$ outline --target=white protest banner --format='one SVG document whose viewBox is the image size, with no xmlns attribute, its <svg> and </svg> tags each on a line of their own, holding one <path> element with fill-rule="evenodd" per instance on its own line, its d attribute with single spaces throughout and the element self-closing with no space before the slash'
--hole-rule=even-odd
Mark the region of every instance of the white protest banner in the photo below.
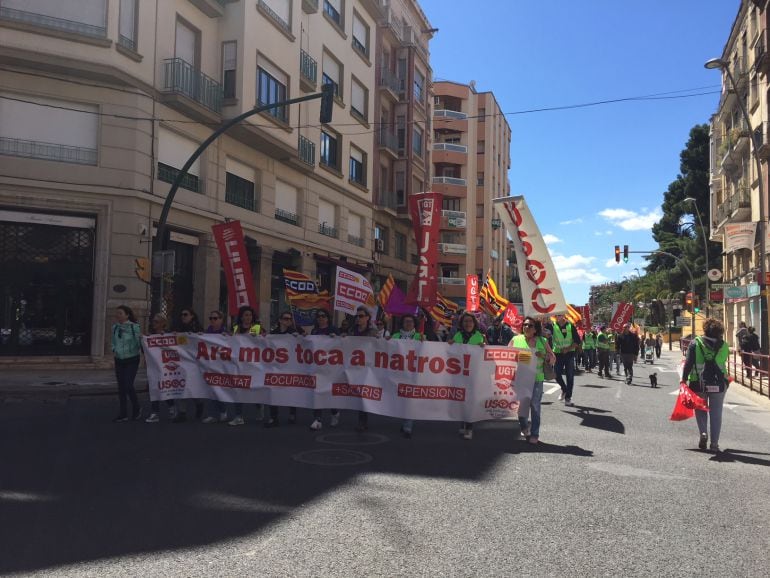
<svg viewBox="0 0 770 578">
<path fill-rule="evenodd" d="M 757 224 L 756 222 L 744 222 L 740 223 L 732 223 L 725 225 L 725 243 L 724 247 L 726 252 L 730 253 L 740 249 L 746 249 L 753 250 Z"/>
<path fill-rule="evenodd" d="M 493 199 L 494 207 L 500 214 L 507 230 L 512 236 L 522 290 L 524 314 L 532 316 L 555 315 L 567 313 L 567 305 L 551 257 L 537 225 L 522 195 Z"/>
<path fill-rule="evenodd" d="M 200 334 L 163 334 L 143 337 L 151 400 L 186 398 L 211 398 L 227 402 L 260 403 L 281 406 L 358 410 L 407 419 L 467 421 L 515 417 L 519 409 L 528 409 L 534 384 L 536 360 L 531 351 L 502 347 L 487 347 L 407 340 L 385 340 L 374 338 L 331 338 L 323 336 L 299 337 L 280 335 L 261 337 Z"/>
<path fill-rule="evenodd" d="M 360 306 L 365 306 L 369 311 L 373 318 L 376 311 L 376 304 L 373 289 L 370 283 L 363 275 L 347 269 L 338 266 L 336 273 L 334 303 L 334 310 L 343 312 L 350 315 L 355 314 L 356 310 Z"/>
</svg>

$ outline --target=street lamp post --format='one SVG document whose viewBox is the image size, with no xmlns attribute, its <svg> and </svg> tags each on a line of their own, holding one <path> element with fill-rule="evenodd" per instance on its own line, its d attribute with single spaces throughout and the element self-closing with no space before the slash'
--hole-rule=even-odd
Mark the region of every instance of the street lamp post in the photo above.
<svg viewBox="0 0 770 578">
<path fill-rule="evenodd" d="M 758 284 L 760 292 L 759 306 L 760 326 L 760 347 L 763 354 L 768 354 L 768 323 L 766 307 L 766 267 L 765 263 L 766 243 L 765 204 L 763 178 L 758 150 L 761 145 L 758 135 L 753 130 L 750 118 L 741 97 L 737 95 L 737 102 L 747 127 L 751 141 L 753 157 L 756 164 L 758 183 L 759 202 L 758 206 L 759 212 L 760 258 L 760 276 Z M 733 91 L 737 92 L 737 85 L 727 62 L 716 57 L 706 62 L 704 66 L 708 69 L 720 69 L 725 73 L 729 80 Z"/>
<path fill-rule="evenodd" d="M 709 280 L 708 276 L 709 264 L 708 241 L 706 231 L 703 226 L 702 220 L 696 199 L 692 197 L 686 197 L 683 201 L 691 202 L 695 209 L 695 211 L 702 233 L 704 245 L 704 251 L 706 263 L 705 290 L 705 295 L 704 293 L 706 315 L 709 315 L 710 300 L 709 289 Z"/>
</svg>

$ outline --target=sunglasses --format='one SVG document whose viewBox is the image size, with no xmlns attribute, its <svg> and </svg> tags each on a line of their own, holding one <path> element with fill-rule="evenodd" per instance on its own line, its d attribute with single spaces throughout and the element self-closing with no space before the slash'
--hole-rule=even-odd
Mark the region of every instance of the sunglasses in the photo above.
<svg viewBox="0 0 770 578">
<path fill-rule="evenodd" d="M 209 319 L 209 320 L 213 321 L 214 320 L 222 319 L 220 317 L 216 316 L 210 316 Z"/>
<path fill-rule="evenodd" d="M 529 323 L 524 323 L 522 326 L 523 328 L 534 327 L 534 325 Z"/>
<path fill-rule="evenodd" d="M 184 312 L 180 315 L 183 317 L 187 317 L 192 315 L 188 312 Z"/>
</svg>

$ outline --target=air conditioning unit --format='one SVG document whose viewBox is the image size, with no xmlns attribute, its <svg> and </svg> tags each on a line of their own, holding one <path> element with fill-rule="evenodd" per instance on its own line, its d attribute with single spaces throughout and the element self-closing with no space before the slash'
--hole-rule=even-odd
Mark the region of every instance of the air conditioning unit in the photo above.
<svg viewBox="0 0 770 578">
<path fill-rule="evenodd" d="M 380 253 L 384 253 L 385 247 L 385 243 L 383 239 L 375 239 L 374 242 L 374 248 L 375 252 Z"/>
</svg>

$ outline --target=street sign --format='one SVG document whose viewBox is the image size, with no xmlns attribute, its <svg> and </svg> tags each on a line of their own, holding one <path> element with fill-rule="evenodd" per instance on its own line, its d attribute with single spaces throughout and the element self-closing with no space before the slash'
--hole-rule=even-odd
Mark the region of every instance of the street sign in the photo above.
<svg viewBox="0 0 770 578">
<path fill-rule="evenodd" d="M 712 281 L 717 281 L 722 278 L 722 272 L 718 269 L 712 269 L 708 271 L 707 275 L 709 280 Z"/>
<path fill-rule="evenodd" d="M 723 291 L 719 290 L 715 291 L 710 291 L 710 296 L 709 294 L 710 301 L 716 302 L 720 301 L 723 301 L 724 297 Z"/>
<path fill-rule="evenodd" d="M 175 271 L 175 250 L 167 250 L 165 251 L 155 251 L 152 255 L 152 275 L 155 277 L 159 277 L 165 275 L 174 275 Z"/>
<path fill-rule="evenodd" d="M 674 325 L 678 327 L 686 327 L 690 325 L 691 324 L 691 320 L 692 319 L 681 316 L 675 318 L 675 322 Z"/>
<path fill-rule="evenodd" d="M 726 288 L 734 287 L 735 285 L 728 283 L 713 283 L 709 285 L 711 286 L 710 287 L 714 289 L 728 289 Z"/>
</svg>

